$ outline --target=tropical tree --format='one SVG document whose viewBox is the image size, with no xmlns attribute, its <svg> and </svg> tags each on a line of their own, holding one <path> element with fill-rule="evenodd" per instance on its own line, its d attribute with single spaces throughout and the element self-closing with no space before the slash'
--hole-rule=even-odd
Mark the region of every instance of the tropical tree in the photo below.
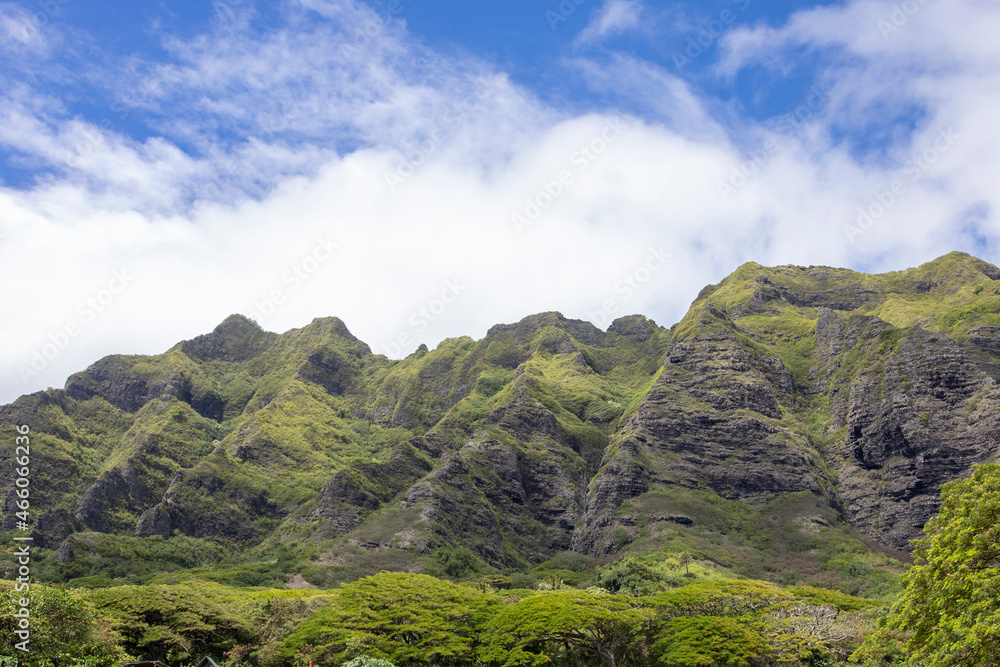
<svg viewBox="0 0 1000 667">
<path fill-rule="evenodd" d="M 476 640 L 483 624 L 500 602 L 496 597 L 426 575 L 383 572 L 345 585 L 333 606 L 318 611 L 285 640 L 284 656 L 291 658 L 298 654 L 303 646 L 313 646 L 309 653 L 313 658 L 343 662 L 363 655 L 387 660 L 401 666 L 472 661 Z"/>
<path fill-rule="evenodd" d="M 941 487 L 942 506 L 939 515 L 925 525 L 926 538 L 915 541 L 914 565 L 904 577 L 904 591 L 883 621 L 880 629 L 866 640 L 854 657 L 876 665 L 900 648 L 913 660 L 924 661 L 931 667 L 993 664 L 1000 653 L 1000 464 L 977 465 L 970 479 L 951 482 Z"/>
<path fill-rule="evenodd" d="M 663 580 L 663 576 L 646 564 L 633 554 L 628 554 L 615 562 L 597 569 L 597 585 L 613 593 L 620 593 L 636 596 L 651 593 Z"/>
<path fill-rule="evenodd" d="M 505 667 L 527 663 L 537 665 L 568 654 L 581 654 L 586 657 L 599 659 L 608 667 L 615 667 L 623 656 L 644 652 L 645 636 L 653 617 L 653 610 L 634 598 L 615 595 L 595 595 L 581 591 L 557 591 L 523 599 L 501 610 L 486 626 L 486 635 L 479 655 L 483 661 L 501 664 Z"/>
<path fill-rule="evenodd" d="M 4 653 L 17 654 L 17 659 L 26 666 L 49 665 L 55 660 L 64 665 L 74 665 L 102 661 L 111 664 L 117 664 L 132 659 L 119 644 L 120 637 L 111 628 L 107 620 L 101 617 L 79 592 L 32 583 L 28 591 L 18 591 L 13 582 L 0 581 L 0 632 L 9 642 Z M 22 599 L 29 599 L 30 634 L 26 652 L 17 651 L 13 645 L 19 641 L 14 632 L 18 625 Z"/>
<path fill-rule="evenodd" d="M 330 606 L 332 595 L 316 595 L 305 597 L 281 597 L 269 596 L 262 599 L 255 599 L 244 602 L 240 609 L 240 614 L 249 620 L 255 628 L 254 636 L 248 643 L 236 646 L 225 655 L 231 664 L 240 665 L 247 661 L 261 667 L 275 667 L 286 664 L 282 657 L 283 640 L 303 622 L 321 608 Z M 371 664 L 356 665 L 353 667 L 388 667 L 371 661 Z"/>
<path fill-rule="evenodd" d="M 654 596 L 650 602 L 657 611 L 652 652 L 659 662 L 670 666 L 695 667 L 714 665 L 739 666 L 794 661 L 812 654 L 838 653 L 849 640 L 857 641 L 859 625 L 855 614 L 841 614 L 835 607 L 805 604 L 769 582 L 746 580 L 697 583 Z"/>
<path fill-rule="evenodd" d="M 762 612 L 780 605 L 794 603 L 794 596 L 769 582 L 750 580 L 731 580 L 725 581 L 702 582 L 688 585 L 678 589 L 661 593 L 652 598 L 651 602 L 657 608 L 660 617 L 668 619 L 676 617 L 737 615 Z"/>
<path fill-rule="evenodd" d="M 211 653 L 221 655 L 253 638 L 253 627 L 234 607 L 212 600 L 200 586 L 195 584 L 171 585 L 123 586 L 96 590 L 89 593 L 89 599 L 97 610 L 109 619 L 114 629 L 122 636 L 124 646 L 131 652 L 150 660 L 186 661 L 200 654 Z"/>
<path fill-rule="evenodd" d="M 753 660 L 770 653 L 769 647 L 759 628 L 740 617 L 694 616 L 673 618 L 662 627 L 659 638 L 652 647 L 659 663 L 679 667 L 741 667 L 751 665 Z"/>
<path fill-rule="evenodd" d="M 677 557 L 678 564 L 684 567 L 686 575 L 690 575 L 689 566 L 694 563 L 694 559 L 692 555 L 688 552 L 684 552 Z"/>
<path fill-rule="evenodd" d="M 769 640 L 765 612 L 792 601 L 793 597 L 767 582 L 736 580 L 697 583 L 659 594 L 651 599 L 652 606 L 656 609 L 655 640 L 652 645 L 652 652 L 658 662 L 672 667 L 735 666 L 749 666 L 755 658 L 774 657 L 775 652 Z"/>
</svg>

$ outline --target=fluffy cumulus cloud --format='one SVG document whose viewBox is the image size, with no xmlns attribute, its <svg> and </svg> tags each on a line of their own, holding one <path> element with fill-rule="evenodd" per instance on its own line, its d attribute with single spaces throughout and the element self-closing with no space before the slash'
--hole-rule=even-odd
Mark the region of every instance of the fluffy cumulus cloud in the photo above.
<svg viewBox="0 0 1000 667">
<path fill-rule="evenodd" d="M 614 317 L 639 312 L 668 325 L 680 318 L 699 289 L 745 262 L 843 265 L 870 270 L 903 269 L 958 247 L 997 261 L 1000 75 L 996 70 L 1000 8 L 977 0 L 885 2 L 863 0 L 801 11 L 781 25 L 734 26 L 721 36 L 714 77 L 736 77 L 754 68 L 780 72 L 808 53 L 815 57 L 814 84 L 786 113 L 755 120 L 712 99 L 677 73 L 631 53 L 593 53 L 578 46 L 635 28 L 644 10 L 638 2 L 613 0 L 598 8 L 564 66 L 597 96 L 612 95 L 620 103 L 577 111 L 573 105 L 553 106 L 497 68 L 468 56 L 441 55 L 410 35 L 398 17 L 347 1 L 302 0 L 263 31 L 248 7 L 219 14 L 203 35 L 162 39 L 163 58 L 97 59 L 77 75 L 105 92 L 109 110 L 105 121 L 87 120 L 38 76 L 11 78 L 0 104 L 0 143 L 34 179 L 0 189 L 0 272 L 5 282 L 6 325 L 0 334 L 0 401 L 65 381 L 66 376 L 108 353 L 154 353 L 208 330 L 232 312 L 248 314 L 270 330 L 281 331 L 336 314 L 377 352 L 399 356 L 452 335 L 483 336 L 490 325 L 549 309 L 606 326 Z M 46 59 L 53 43 L 74 44 L 53 25 L 33 33 L 25 15 L 0 4 L 0 38 L 9 58 Z M 905 107 L 916 120 L 891 132 L 884 120 Z M 46 70 L 51 82 L 65 75 L 55 65 Z M 880 131 L 877 150 L 862 139 Z"/>
</svg>

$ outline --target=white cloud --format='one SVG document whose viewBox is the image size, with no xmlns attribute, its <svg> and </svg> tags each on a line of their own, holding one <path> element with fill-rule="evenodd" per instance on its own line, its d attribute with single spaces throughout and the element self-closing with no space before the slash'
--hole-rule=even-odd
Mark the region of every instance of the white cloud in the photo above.
<svg viewBox="0 0 1000 667">
<path fill-rule="evenodd" d="M 592 20 L 576 39 L 579 44 L 588 44 L 600 41 L 608 37 L 623 33 L 639 26 L 642 10 L 642 3 L 637 0 L 608 0 L 595 14 Z"/>
<path fill-rule="evenodd" d="M 569 65 L 580 72 L 591 89 L 603 93 L 610 92 L 627 102 L 628 107 L 686 136 L 697 137 L 709 143 L 725 142 L 725 133 L 717 120 L 711 116 L 705 100 L 694 93 L 685 81 L 656 64 L 641 60 L 627 54 L 614 53 L 603 62 L 582 58 L 569 61 Z"/>
<path fill-rule="evenodd" d="M 117 123 L 104 128 L 67 114 L 60 103 L 29 87 L 11 88 L 0 105 L 0 142 L 17 150 L 24 161 L 53 169 L 33 188 L 0 190 L 0 271 L 8 320 L 0 335 L 0 401 L 63 381 L 106 353 L 160 353 L 178 341 L 207 331 L 233 311 L 257 316 L 270 331 L 302 326 L 317 316 L 337 315 L 378 352 L 403 351 L 458 335 L 482 336 L 490 325 L 552 308 L 605 325 L 614 316 L 640 312 L 668 326 L 680 317 L 699 290 L 745 261 L 866 266 L 885 271 L 924 262 L 969 237 L 970 210 L 988 244 L 985 259 L 997 261 L 1000 136 L 995 113 L 1000 95 L 994 37 L 1000 10 L 969 0 L 930 4 L 884 40 L 878 26 L 880 3 L 860 2 L 795 14 L 785 27 L 737 29 L 725 37 L 723 67 L 731 73 L 766 59 L 783 67 L 798 48 L 829 51 L 819 75 L 824 96 L 784 123 L 720 122 L 714 103 L 660 67 L 627 54 L 568 63 L 594 89 L 624 99 L 621 133 L 608 132 L 616 112 L 572 116 L 549 107 L 480 62 L 455 62 L 414 43 L 397 22 L 382 22 L 363 6 L 316 1 L 306 5 L 333 18 L 317 24 L 293 17 L 263 36 L 248 32 L 238 17 L 200 38 L 169 43 L 170 63 L 132 63 L 107 78 L 123 108 L 155 125 L 151 139 L 131 140 Z M 867 159 L 833 130 L 862 128 L 885 109 L 919 102 L 925 113 L 914 131 L 899 135 L 883 159 Z M 897 178 L 906 178 L 906 192 L 853 241 L 844 229 Z M 930 149 L 949 126 L 959 137 L 910 181 L 906 164 Z M 18 375 L 36 353 L 55 357 L 25 383 Z M 345 49 L 366 25 L 380 25 L 370 43 Z M 518 233 L 513 220 L 534 204 L 541 213 Z M 669 261 L 645 273 L 651 253 L 670 253 Z M 436 301 L 447 288 L 459 294 L 442 312 Z M 112 283 L 123 270 L 128 284 Z"/>
<path fill-rule="evenodd" d="M 0 52 L 12 55 L 37 57 L 46 55 L 48 51 L 48 43 L 43 30 L 47 21 L 47 15 L 43 12 L 32 12 L 14 3 L 0 3 Z"/>
</svg>

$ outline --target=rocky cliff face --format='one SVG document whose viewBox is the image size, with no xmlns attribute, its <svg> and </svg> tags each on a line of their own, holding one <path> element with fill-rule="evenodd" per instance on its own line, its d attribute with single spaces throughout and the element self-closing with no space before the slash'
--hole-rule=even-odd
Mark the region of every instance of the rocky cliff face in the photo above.
<svg viewBox="0 0 1000 667">
<path fill-rule="evenodd" d="M 840 495 L 848 521 L 879 541 L 904 549 L 911 539 L 919 538 L 923 524 L 938 511 L 938 486 L 967 473 L 971 465 L 995 458 L 1000 440 L 1000 395 L 993 377 L 972 361 L 972 357 L 947 335 L 929 332 L 918 326 L 902 334 L 883 328 L 880 338 L 900 337 L 882 351 L 885 367 L 873 366 L 836 393 L 846 393 L 835 420 L 846 427 L 846 434 L 834 453 L 841 482 Z M 869 348 L 877 345 L 877 339 L 868 343 Z"/>
<path fill-rule="evenodd" d="M 336 318 L 318 320 L 303 329 L 271 335 L 239 315 L 157 357 L 110 356 L 69 379 L 65 389 L 28 396 L 0 409 L 0 424 L 29 424 L 44 445 L 36 459 L 41 514 L 35 526 L 37 543 L 72 558 L 68 538 L 81 530 L 159 539 L 179 535 L 221 541 L 236 550 L 275 540 L 345 540 L 359 548 L 424 553 L 461 544 L 497 566 L 539 562 L 564 549 L 606 556 L 666 530 L 654 525 L 693 526 L 688 499 L 761 507 L 790 498 L 807 509 L 806 524 L 828 526 L 834 516 L 886 547 L 906 549 L 938 507 L 937 487 L 996 457 L 1000 435 L 1000 269 L 954 252 L 916 269 L 872 276 L 828 267 L 745 267 L 700 294 L 686 317 L 669 331 L 640 316 L 620 318 L 607 331 L 548 312 L 492 328 L 481 342 L 459 337 L 396 362 L 374 354 Z M 6 488 L 5 529 L 11 528 L 13 487 Z"/>
<path fill-rule="evenodd" d="M 938 508 L 939 484 L 967 474 L 973 464 L 994 460 L 999 452 L 1000 395 L 996 386 L 996 349 L 989 336 L 1000 312 L 1000 273 L 994 266 L 955 252 L 920 268 L 874 277 L 821 267 L 744 267 L 718 286 L 708 287 L 673 333 L 661 373 L 634 416 L 624 424 L 620 448 L 609 448 L 589 496 L 585 523 L 574 537 L 574 547 L 587 552 L 615 551 L 623 528 L 631 535 L 638 517 L 613 510 L 655 489 L 672 486 L 710 489 L 721 496 L 756 503 L 804 490 L 824 497 L 853 527 L 886 546 L 906 550 Z"/>
</svg>

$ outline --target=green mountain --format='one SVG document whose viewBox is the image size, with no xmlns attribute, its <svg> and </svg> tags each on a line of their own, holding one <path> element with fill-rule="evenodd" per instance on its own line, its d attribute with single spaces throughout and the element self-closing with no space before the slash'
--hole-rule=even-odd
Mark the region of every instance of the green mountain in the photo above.
<svg viewBox="0 0 1000 667">
<path fill-rule="evenodd" d="M 172 570 L 225 568 L 244 584 L 298 577 L 322 585 L 384 569 L 413 570 L 444 562 L 464 546 L 483 564 L 502 569 L 535 566 L 569 550 L 605 561 L 624 551 L 693 552 L 709 567 L 778 581 L 841 585 L 852 577 L 887 582 L 910 545 L 939 507 L 938 486 L 997 456 L 1000 428 L 1000 269 L 966 254 L 952 253 L 916 268 L 876 276 L 827 267 L 744 265 L 719 284 L 704 288 L 683 320 L 668 330 L 641 316 L 620 317 L 605 331 L 551 312 L 492 328 L 482 340 L 455 338 L 395 362 L 373 352 L 334 317 L 280 335 L 266 332 L 245 317 L 230 316 L 213 331 L 155 356 L 109 356 L 68 380 L 64 389 L 31 394 L 0 408 L 0 429 L 12 443 L 15 424 L 31 426 L 33 533 L 43 579 L 150 580 Z M 4 531 L 15 529 L 13 478 L 6 477 Z M 12 446 L 0 456 L 11 470 Z"/>
</svg>

